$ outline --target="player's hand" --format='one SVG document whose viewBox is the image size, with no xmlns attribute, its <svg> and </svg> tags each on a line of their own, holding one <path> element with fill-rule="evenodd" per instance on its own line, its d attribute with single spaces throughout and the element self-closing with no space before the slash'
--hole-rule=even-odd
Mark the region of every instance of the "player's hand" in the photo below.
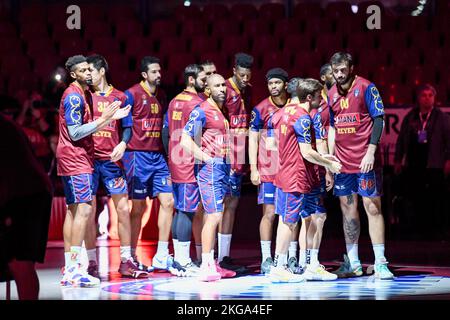
<svg viewBox="0 0 450 320">
<path fill-rule="evenodd" d="M 330 191 L 333 188 L 334 184 L 334 178 L 333 174 L 329 171 L 327 169 L 325 177 L 326 188 L 326 191 Z"/>
<path fill-rule="evenodd" d="M 102 113 L 101 117 L 105 120 L 112 120 L 115 113 L 119 110 L 121 103 L 121 101 L 114 101 L 114 102 L 105 107 Z"/>
<path fill-rule="evenodd" d="M 126 145 L 125 142 L 122 141 L 114 148 L 111 154 L 110 153 L 111 161 L 114 162 L 119 161 L 123 156 L 126 149 Z"/>
<path fill-rule="evenodd" d="M 113 120 L 117 120 L 127 117 L 131 109 L 131 106 L 129 105 L 123 108 L 118 109 L 114 114 L 112 118 Z"/>
<path fill-rule="evenodd" d="M 374 154 L 368 151 L 362 160 L 360 166 L 359 166 L 361 174 L 362 173 L 367 173 L 371 171 L 373 169 L 375 160 Z"/>
<path fill-rule="evenodd" d="M 331 171 L 331 173 L 340 173 L 340 171 L 342 167 L 341 163 L 334 161 L 332 161 L 331 165 L 328 166 L 329 171 Z"/>
<path fill-rule="evenodd" d="M 260 175 L 258 170 L 251 170 L 251 174 L 250 178 L 252 183 L 255 185 L 259 185 L 261 184 Z"/>
</svg>

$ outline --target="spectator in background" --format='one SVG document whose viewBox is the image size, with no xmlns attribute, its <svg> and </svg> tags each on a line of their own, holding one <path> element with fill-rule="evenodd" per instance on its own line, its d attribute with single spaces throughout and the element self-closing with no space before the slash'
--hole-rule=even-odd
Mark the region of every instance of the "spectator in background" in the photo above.
<svg viewBox="0 0 450 320">
<path fill-rule="evenodd" d="M 16 124 L 0 114 L 0 155 L 0 166 L 3 170 L 0 181 L 0 280 L 10 279 L 8 269 L 16 283 L 19 299 L 38 299 L 39 291 L 39 281 L 35 269 L 35 262 L 44 262 L 51 210 L 51 188 L 49 179 L 34 155 L 30 144 L 24 133 Z"/>
<path fill-rule="evenodd" d="M 412 230 L 426 236 L 435 235 L 441 238 L 448 232 L 449 220 L 445 194 L 446 189 L 445 178 L 450 172 L 450 120 L 448 115 L 435 106 L 436 90 L 432 85 L 426 84 L 418 87 L 417 94 L 418 106 L 412 109 L 404 118 L 397 141 L 395 155 L 395 171 L 397 175 L 403 172 L 403 178 L 405 198 L 410 209 L 406 209 L 408 213 L 413 215 L 409 217 L 411 224 Z"/>
<path fill-rule="evenodd" d="M 48 108 L 44 101 L 39 93 L 33 92 L 30 97 L 23 103 L 21 111 L 16 120 L 17 123 L 22 127 L 31 143 L 36 156 L 42 165 L 47 173 L 49 171 L 54 154 L 50 147 L 49 138 L 52 133 L 52 128 L 47 118 L 48 112 Z"/>
</svg>

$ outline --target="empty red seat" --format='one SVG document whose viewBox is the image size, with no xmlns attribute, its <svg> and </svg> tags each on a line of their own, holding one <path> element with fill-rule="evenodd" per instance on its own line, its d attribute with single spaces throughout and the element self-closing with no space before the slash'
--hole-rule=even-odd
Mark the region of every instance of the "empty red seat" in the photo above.
<svg viewBox="0 0 450 320">
<path fill-rule="evenodd" d="M 64 57 L 66 58 L 77 54 L 85 54 L 88 50 L 88 45 L 87 41 L 81 38 L 64 38 L 59 41 L 58 45 L 59 49 L 59 54 Z"/>
<path fill-rule="evenodd" d="M 412 49 L 406 49 L 399 51 L 395 50 L 391 51 L 391 65 L 398 67 L 406 67 L 419 65 L 421 61 L 421 57 L 420 52 L 416 51 L 417 50 L 410 48 Z"/>
<path fill-rule="evenodd" d="M 300 33 L 300 23 L 297 19 L 289 18 L 285 18 L 287 19 L 282 19 L 274 21 L 274 30 L 273 34 L 276 36 L 283 37 L 287 34 L 296 34 Z"/>
<path fill-rule="evenodd" d="M 114 22 L 115 35 L 115 39 L 116 38 L 120 40 L 125 40 L 130 37 L 134 36 L 143 37 L 143 27 L 141 23 L 137 20 L 132 20 L 132 21 L 121 19 L 119 20 Z"/>
<path fill-rule="evenodd" d="M 15 25 L 10 22 L 6 21 L 2 21 L 1 23 L 0 21 L 0 37 L 7 37 L 11 36 L 12 37 L 17 35 L 17 30 L 15 26 Z"/>
<path fill-rule="evenodd" d="M 329 19 L 320 18 L 320 17 L 313 16 L 310 18 L 302 20 L 302 26 L 303 32 L 311 35 L 316 36 L 322 33 L 328 33 L 333 32 L 333 26 L 334 28 L 333 20 Z"/>
<path fill-rule="evenodd" d="M 329 2 L 326 7 L 325 11 L 325 15 L 329 18 L 336 18 L 345 19 L 352 18 L 353 13 L 351 8 L 351 4 L 347 2 L 343 1 L 338 1 L 334 2 Z"/>
<path fill-rule="evenodd" d="M 387 55 L 386 51 L 382 50 L 374 49 L 361 49 L 358 53 L 357 55 L 358 57 L 357 61 L 358 65 L 366 64 L 372 66 L 373 68 L 377 68 L 388 65 L 387 64 Z"/>
<path fill-rule="evenodd" d="M 176 35 L 177 31 L 177 26 L 173 21 L 169 20 L 156 20 L 152 22 L 150 26 L 149 35 L 153 37 L 153 38 L 157 38 L 172 37 Z"/>
<path fill-rule="evenodd" d="M 305 34 L 287 34 L 284 39 L 283 42 L 283 51 L 286 52 L 290 52 L 292 53 L 299 50 L 310 50 L 312 46 L 312 41 L 311 37 Z"/>
<path fill-rule="evenodd" d="M 175 8 L 175 17 L 177 21 L 183 22 L 193 20 L 197 20 L 195 19 L 201 18 L 201 12 L 199 7 L 195 5 L 192 4 L 189 6 L 180 5 Z"/>
<path fill-rule="evenodd" d="M 81 34 L 80 30 L 75 29 L 71 30 L 67 29 L 67 28 L 64 21 L 61 26 L 59 23 L 57 24 L 52 25 L 52 39 L 56 41 L 60 41 L 64 39 L 72 39 L 77 38 L 75 39 L 81 38 Z"/>
<path fill-rule="evenodd" d="M 106 14 L 106 19 L 109 21 L 114 21 L 120 19 L 125 19 L 134 20 L 138 18 L 136 12 L 137 14 L 137 9 L 134 4 L 137 2 L 131 2 L 133 3 L 123 4 L 114 4 L 108 5 L 108 8 Z"/>
<path fill-rule="evenodd" d="M 89 39 L 95 38 L 101 36 L 107 37 L 111 37 L 112 33 L 112 29 L 110 24 L 107 22 L 103 21 L 87 20 L 83 26 L 82 25 L 82 29 L 84 33 L 84 38 Z"/>
<path fill-rule="evenodd" d="M 100 4 L 91 2 L 89 3 L 80 4 L 82 24 L 83 22 L 92 21 L 103 21 L 105 20 L 107 15 L 110 11 L 113 6 L 110 5 L 106 6 L 104 4 Z M 66 16 L 68 16 L 67 13 Z"/>
<path fill-rule="evenodd" d="M 200 19 L 195 19 L 197 20 L 189 20 L 185 21 L 182 23 L 180 25 L 181 36 L 191 36 L 195 37 L 198 36 L 207 35 L 208 33 L 208 27 L 207 23 L 206 23 Z"/>
<path fill-rule="evenodd" d="M 120 53 L 120 42 L 116 39 L 109 37 L 103 36 L 101 37 L 97 37 L 91 40 L 91 45 L 92 51 L 93 51 L 100 54 L 105 54 L 107 53 L 112 54 L 116 54 Z"/>
<path fill-rule="evenodd" d="M 220 19 L 225 19 L 229 17 L 230 15 L 229 9 L 226 5 L 219 3 L 213 3 L 209 4 L 208 2 L 203 8 L 202 14 L 203 18 L 213 22 Z"/>
<path fill-rule="evenodd" d="M 127 73 L 130 71 L 129 68 L 129 60 L 127 56 L 122 54 L 112 54 L 108 52 L 103 54 L 108 63 L 110 76 L 114 79 L 119 76 L 120 73 Z"/>
<path fill-rule="evenodd" d="M 214 37 L 206 36 L 196 36 L 189 40 L 188 39 L 188 44 L 190 44 L 190 50 L 191 52 L 196 54 L 200 54 L 204 52 L 212 51 L 214 52 L 218 50 L 218 39 Z"/>
<path fill-rule="evenodd" d="M 321 67 L 323 63 L 323 59 L 322 54 L 312 51 L 299 51 L 294 53 L 293 58 L 293 70 L 297 70 L 296 71 L 301 74 L 294 75 L 304 76 L 308 69 L 314 68 L 316 70 L 313 78 L 318 78 L 319 72 Z"/>
<path fill-rule="evenodd" d="M 428 21 L 428 17 L 424 16 L 418 16 L 402 15 L 397 18 L 397 20 L 399 31 L 415 31 L 420 32 L 427 31 L 429 27 Z"/>
<path fill-rule="evenodd" d="M 428 83 L 432 83 L 432 84 L 436 83 L 437 77 L 437 73 L 435 68 L 434 67 L 424 66 L 409 66 L 406 70 L 406 84 L 409 85 L 417 86 L 421 84 Z"/>
<path fill-rule="evenodd" d="M 42 79 L 46 81 L 53 79 L 55 71 L 59 65 L 63 65 L 65 61 L 62 61 L 58 55 L 54 54 L 48 54 L 44 56 L 42 55 L 38 55 L 34 56 L 33 71 L 36 74 Z"/>
<path fill-rule="evenodd" d="M 41 80 L 38 75 L 31 73 L 30 69 L 27 68 L 26 73 L 18 72 L 10 77 L 8 81 L 8 92 L 11 96 L 15 96 L 18 91 L 23 90 L 30 91 L 39 89 L 40 87 Z M 20 71 L 25 71 L 24 69 Z"/>
<path fill-rule="evenodd" d="M 241 21 L 242 20 L 254 19 L 258 17 L 258 12 L 256 8 L 253 4 L 247 3 L 241 3 L 239 4 L 235 4 L 232 6 L 230 11 L 233 18 Z"/>
<path fill-rule="evenodd" d="M 187 65 L 196 63 L 196 58 L 194 54 L 190 53 L 173 53 L 167 57 L 167 63 L 166 68 L 169 69 L 173 70 L 177 70 L 182 73 L 184 69 Z"/>
<path fill-rule="evenodd" d="M 249 40 L 247 36 L 245 35 L 240 36 L 232 35 L 233 36 L 228 36 L 223 39 L 222 40 L 221 47 L 221 51 L 225 52 L 229 54 L 234 54 L 238 52 L 245 52 L 249 51 Z"/>
<path fill-rule="evenodd" d="M 354 50 L 358 50 L 362 48 L 373 49 L 375 46 L 375 39 L 371 32 L 356 32 L 348 34 L 347 41 L 347 48 L 350 49 Z"/>
<path fill-rule="evenodd" d="M 377 34 L 378 35 L 377 37 L 378 47 L 383 50 L 395 49 L 396 50 L 403 49 L 407 47 L 407 34 L 404 32 L 382 32 Z"/>
<path fill-rule="evenodd" d="M 247 20 L 243 21 L 243 33 L 249 36 L 254 36 L 261 35 L 270 34 L 270 26 L 268 22 L 264 20 L 260 19 L 254 19 L 250 20 Z"/>
<path fill-rule="evenodd" d="M 1 54 L 5 53 L 6 54 L 14 52 L 14 53 L 18 54 L 22 52 L 22 44 L 21 40 L 14 36 L 9 36 L 5 35 L 7 36 L 0 36 L 0 43 L 2 44 L 0 47 L 0 52 Z"/>
<path fill-rule="evenodd" d="M 26 23 L 29 23 L 34 21 L 37 22 L 41 23 L 45 23 L 46 17 L 46 15 L 47 17 L 45 4 L 23 4 L 20 9 L 18 15 L 18 19 L 19 25 Z"/>
<path fill-rule="evenodd" d="M 154 52 L 155 48 L 156 40 L 150 37 L 144 37 L 133 35 L 132 35 L 125 40 L 125 51 L 128 56 L 131 56 L 136 57 L 141 55 L 143 56 L 147 52 Z"/>
<path fill-rule="evenodd" d="M 21 24 L 20 27 L 20 36 L 21 38 L 26 40 L 31 39 L 35 37 L 48 37 L 49 35 L 47 26 L 45 22 L 41 23 L 33 22 L 26 22 L 28 23 Z"/>
<path fill-rule="evenodd" d="M 383 87 L 387 87 L 392 84 L 399 84 L 401 83 L 402 75 L 402 71 L 398 68 L 393 67 L 379 66 L 374 73 L 373 78 L 374 79 L 370 79 L 378 88 L 378 86 Z"/>
<path fill-rule="evenodd" d="M 31 71 L 31 67 L 30 60 L 26 55 L 13 52 L 3 54 L 0 58 L 0 62 L 1 68 L 3 74 L 8 74 L 12 73 L 16 74 L 23 73 L 27 73 Z"/>
<path fill-rule="evenodd" d="M 342 51 L 343 45 L 342 36 L 339 34 L 335 34 L 323 33 L 315 37 L 315 43 L 316 51 L 322 52 L 328 54 L 338 51 Z"/>
<path fill-rule="evenodd" d="M 423 51 L 424 63 L 425 66 L 434 66 L 432 67 L 446 65 L 448 57 L 450 56 L 450 48 L 447 50 L 444 48 L 441 49 L 437 49 L 432 51 L 430 50 L 425 50 Z"/>
<path fill-rule="evenodd" d="M 226 37 L 232 35 L 238 35 L 240 32 L 239 28 L 239 24 L 232 20 L 226 19 L 218 19 L 220 20 L 216 20 L 211 23 L 211 35 L 218 37 Z"/>
<path fill-rule="evenodd" d="M 281 39 L 278 37 L 273 36 L 269 35 L 260 35 L 253 38 L 252 52 L 255 54 L 265 54 L 265 52 L 270 51 L 279 51 L 280 49 L 280 45 Z"/>
<path fill-rule="evenodd" d="M 275 21 L 275 22 L 285 17 L 285 5 L 281 3 L 263 3 L 259 9 L 259 17 L 264 20 Z"/>
<path fill-rule="evenodd" d="M 56 50 L 55 46 L 53 42 L 50 38 L 46 37 L 42 38 L 36 38 L 28 40 L 26 52 L 27 52 L 28 56 L 33 57 L 37 56 L 43 53 L 46 54 L 56 54 Z"/>
<path fill-rule="evenodd" d="M 165 37 L 160 40 L 159 48 L 158 52 L 163 55 L 170 54 L 177 52 L 186 52 L 187 48 L 186 45 L 187 44 L 186 39 L 177 37 Z"/>
<path fill-rule="evenodd" d="M 322 16 L 323 15 L 323 11 L 321 7 L 320 3 L 308 2 L 310 3 L 301 3 L 297 4 L 294 8 L 294 17 L 296 18 L 307 19 L 312 17 L 316 17 L 318 18 Z"/>
<path fill-rule="evenodd" d="M 262 57 L 261 69 L 266 71 L 270 69 L 275 67 L 279 67 L 285 69 L 287 72 L 291 67 L 291 57 L 292 55 L 288 52 L 282 52 L 279 51 L 275 52 L 268 52 L 263 54 Z"/>
</svg>

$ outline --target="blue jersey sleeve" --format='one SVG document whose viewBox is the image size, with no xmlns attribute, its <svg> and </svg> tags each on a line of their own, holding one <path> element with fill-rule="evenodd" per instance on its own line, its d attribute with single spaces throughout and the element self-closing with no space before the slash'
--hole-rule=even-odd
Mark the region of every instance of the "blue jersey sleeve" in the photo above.
<svg viewBox="0 0 450 320">
<path fill-rule="evenodd" d="M 168 114 L 168 110 L 164 115 L 163 120 L 163 128 L 169 128 Z"/>
<path fill-rule="evenodd" d="M 294 128 L 295 134 L 299 143 L 302 143 L 311 144 L 311 127 L 312 121 L 310 116 L 306 115 L 304 115 L 299 118 L 294 124 Z"/>
<path fill-rule="evenodd" d="M 315 136 L 317 139 L 321 139 L 324 140 L 326 136 L 326 130 L 324 126 L 323 127 L 322 119 L 320 111 L 314 115 L 313 120 L 312 118 L 314 128 Z"/>
<path fill-rule="evenodd" d="M 262 129 L 264 124 L 261 118 L 260 112 L 255 108 L 252 110 L 251 117 L 250 126 L 250 130 L 257 132 L 261 130 Z"/>
<path fill-rule="evenodd" d="M 196 136 L 206 124 L 206 117 L 204 112 L 200 107 L 196 107 L 189 115 L 189 119 L 184 128 L 184 131 L 192 137 Z"/>
<path fill-rule="evenodd" d="M 384 106 L 380 95 L 378 90 L 372 82 L 366 89 L 365 94 L 365 102 L 369 112 L 370 116 L 373 118 L 380 116 L 382 116 L 385 114 L 384 110 Z"/>
<path fill-rule="evenodd" d="M 126 117 L 121 120 L 122 127 L 124 128 L 133 126 L 132 118 L 132 114 L 134 102 L 134 100 L 133 96 L 128 90 L 124 92 L 126 96 L 125 105 L 125 107 L 129 105 L 131 106 L 130 112 L 129 113 Z"/>
<path fill-rule="evenodd" d="M 64 110 L 65 118 L 67 126 L 78 125 L 83 125 L 83 115 L 82 117 L 84 106 L 84 101 L 81 95 L 76 93 L 71 93 L 66 96 L 64 100 Z"/>
</svg>

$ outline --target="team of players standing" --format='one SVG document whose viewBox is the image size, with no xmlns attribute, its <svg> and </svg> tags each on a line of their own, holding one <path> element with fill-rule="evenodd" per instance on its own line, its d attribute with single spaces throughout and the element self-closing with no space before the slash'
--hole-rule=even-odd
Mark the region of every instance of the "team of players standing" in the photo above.
<svg viewBox="0 0 450 320">
<path fill-rule="evenodd" d="M 363 272 L 358 255 L 358 242 L 360 227 L 357 196 L 361 194 L 369 222 L 369 230 L 375 256 L 374 273 L 378 279 L 392 279 L 384 253 L 384 226 L 380 202 L 381 180 L 377 147 L 383 129 L 384 107 L 380 96 L 373 83 L 354 74 L 352 57 L 345 53 L 336 53 L 320 71 L 321 83 L 316 79 L 289 78 L 285 70 L 277 67 L 268 71 L 266 77 L 270 95 L 251 110 L 248 100 L 253 57 L 239 52 L 235 57 L 233 76 L 226 80 L 218 74 L 212 62 L 187 66 L 184 71 L 185 89 L 173 99 L 165 111 L 165 98 L 158 88 L 161 81 L 160 61 L 154 57 L 145 57 L 141 62 L 142 81 L 123 93 L 107 82 L 108 64 L 102 56 L 73 56 L 67 60 L 66 67 L 73 81 L 63 94 L 60 107 L 60 135 L 57 150 L 58 175 L 62 176 L 68 209 L 64 225 L 65 263 L 61 285 L 87 287 L 100 284 L 95 245 L 95 196 L 101 180 L 117 209 L 121 260 L 119 271 L 123 277 L 143 278 L 156 269 L 165 269 L 177 276 L 194 276 L 203 281 L 213 281 L 249 271 L 244 267 L 235 265 L 229 256 L 233 225 L 243 176 L 250 169 L 251 182 L 258 186 L 258 204 L 264 205 L 260 227 L 262 261 L 261 272 L 267 274 L 272 282 L 300 282 L 306 280 L 333 280 L 339 277 L 361 276 Z M 323 195 L 334 186 L 334 195 L 340 197 L 347 254 L 342 265 L 333 273 L 327 272 L 318 259 L 323 226 L 326 218 Z M 136 253 L 142 218 L 146 208 L 146 197 L 158 198 L 160 205 L 158 219 L 159 238 L 157 250 L 150 267 L 140 263 Z M 276 214 L 279 218 L 274 258 L 271 253 L 272 228 Z M 80 255 L 83 240 L 88 254 L 89 266 L 80 265 Z M 190 256 L 191 233 L 196 243 L 197 258 L 194 262 Z M 170 232 L 173 240 L 174 256 L 169 255 Z M 217 260 L 214 253 L 216 234 L 218 239 Z M 250 168 L 246 164 L 247 143 Z M 300 243 L 300 257 L 295 256 Z"/>
</svg>

